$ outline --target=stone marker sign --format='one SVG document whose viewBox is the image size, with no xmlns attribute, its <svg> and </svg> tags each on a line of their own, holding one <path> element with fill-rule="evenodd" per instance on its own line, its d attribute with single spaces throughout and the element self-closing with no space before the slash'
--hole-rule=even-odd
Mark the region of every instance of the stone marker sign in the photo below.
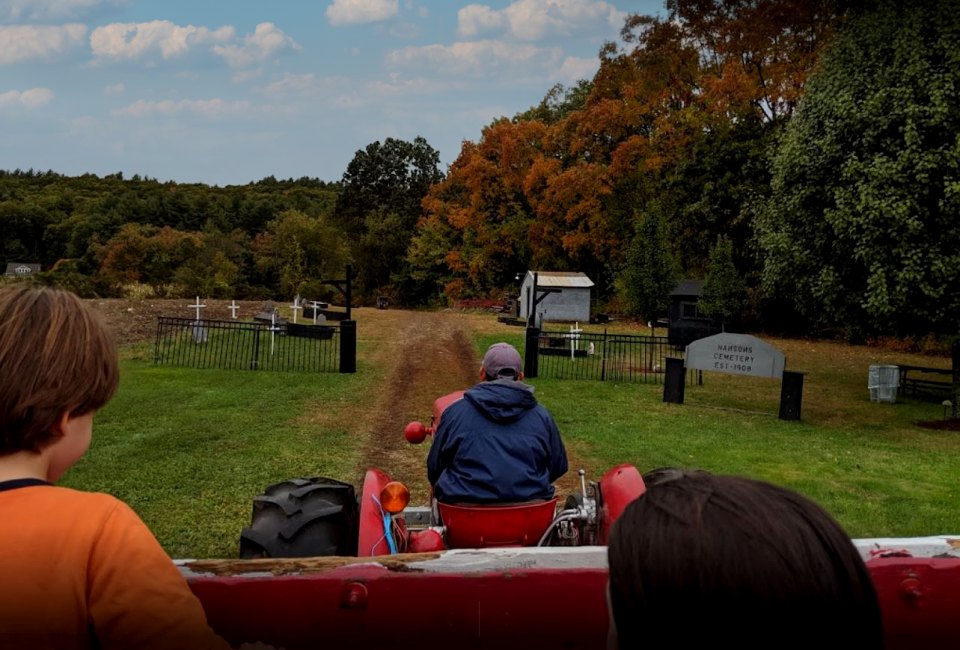
<svg viewBox="0 0 960 650">
<path fill-rule="evenodd" d="M 727 333 L 723 333 L 699 339 L 686 346 L 685 363 L 686 369 L 695 369 L 779 379 L 783 375 L 785 364 L 785 356 L 781 351 L 762 340 L 750 335 Z"/>
</svg>

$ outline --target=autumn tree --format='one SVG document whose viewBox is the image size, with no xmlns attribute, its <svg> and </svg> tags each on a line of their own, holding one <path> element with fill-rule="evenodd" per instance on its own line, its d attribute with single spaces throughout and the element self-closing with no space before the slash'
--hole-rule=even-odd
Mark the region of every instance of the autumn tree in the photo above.
<svg viewBox="0 0 960 650">
<path fill-rule="evenodd" d="M 166 297 L 174 283 L 177 270 L 195 257 L 203 248 L 202 239 L 195 233 L 179 231 L 169 227 L 159 228 L 130 223 L 125 225 L 100 249 L 101 261 L 100 274 L 108 283 L 118 286 L 134 283 L 147 284 L 157 297 Z"/>
<path fill-rule="evenodd" d="M 527 200 L 524 184 L 530 169 L 537 164 L 546 127 L 538 121 L 514 123 L 506 119 L 500 119 L 484 129 L 480 143 L 465 142 L 460 155 L 450 168 L 445 179 L 433 187 L 424 201 L 425 216 L 407 254 L 417 274 L 437 273 L 444 264 L 449 270 L 451 278 L 443 283 L 446 294 L 452 298 L 485 294 L 512 281 L 517 273 L 525 270 L 531 259 L 532 234 L 530 230 L 532 210 Z M 450 248 L 441 251 L 436 245 L 440 234 Z"/>
</svg>

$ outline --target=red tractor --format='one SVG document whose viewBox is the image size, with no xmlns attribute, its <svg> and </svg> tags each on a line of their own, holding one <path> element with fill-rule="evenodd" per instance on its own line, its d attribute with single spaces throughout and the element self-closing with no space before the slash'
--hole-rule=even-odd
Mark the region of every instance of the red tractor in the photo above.
<svg viewBox="0 0 960 650">
<path fill-rule="evenodd" d="M 596 482 L 587 483 L 584 470 L 579 470 L 580 492 L 568 495 L 561 508 L 558 496 L 549 501 L 504 505 L 457 505 L 434 502 L 427 506 L 409 506 L 409 489 L 377 468 L 367 470 L 358 500 L 351 485 L 327 478 L 301 478 L 269 486 L 264 495 L 255 498 L 252 525 L 241 533 L 241 558 L 268 557 L 305 557 L 327 555 L 373 556 L 470 548 L 605 545 L 612 525 L 629 503 L 641 495 L 646 487 L 636 467 L 624 463 L 609 470 Z M 458 390 L 434 401 L 431 427 L 415 421 L 407 425 L 403 434 L 409 443 L 418 444 L 435 431 L 444 410 L 464 395 Z"/>
<path fill-rule="evenodd" d="M 177 560 L 183 575 L 203 604 L 211 626 L 234 645 L 257 640 L 290 650 L 324 647 L 422 647 L 424 643 L 473 650 L 513 648 L 603 650 L 608 627 L 606 542 L 610 527 L 628 503 L 645 491 L 644 480 L 633 466 L 623 465 L 611 469 L 596 483 L 587 484 L 581 472 L 581 489 L 557 509 L 558 500 L 527 506 L 490 506 L 459 509 L 407 507 L 408 490 L 376 468 L 368 471 L 358 500 L 352 486 L 332 479 L 308 478 L 277 483 L 254 501 L 253 524 L 242 534 L 241 559 Z M 876 586 L 883 616 L 886 649 L 960 646 L 960 635 L 955 624 L 960 591 L 960 535 L 894 539 L 854 539 Z M 405 432 L 411 442 L 422 441 L 434 428 L 411 422 Z M 454 392 L 435 401 L 433 424 L 460 394 Z M 443 614 L 429 618 L 428 636 L 410 633 L 412 623 L 422 620 L 425 612 Z M 558 621 L 558 612 L 573 612 L 570 622 Z M 579 548 L 536 548 L 567 545 Z"/>
</svg>

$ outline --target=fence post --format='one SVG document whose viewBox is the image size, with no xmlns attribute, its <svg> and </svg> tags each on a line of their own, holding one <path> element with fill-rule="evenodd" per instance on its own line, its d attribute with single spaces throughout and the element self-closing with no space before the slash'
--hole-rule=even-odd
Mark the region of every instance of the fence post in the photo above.
<svg viewBox="0 0 960 650">
<path fill-rule="evenodd" d="M 788 371 L 784 370 L 782 375 L 781 398 L 778 418 L 784 420 L 800 420 L 803 386 L 803 372 Z"/>
<path fill-rule="evenodd" d="M 536 327 L 526 327 L 526 334 L 524 356 L 524 375 L 528 378 L 536 378 L 538 375 L 538 355 L 540 330 Z"/>
<path fill-rule="evenodd" d="M 356 372 L 357 332 L 356 325 L 356 321 L 350 320 L 344 320 L 340 322 L 340 362 L 339 373 L 352 373 Z"/>
<path fill-rule="evenodd" d="M 666 357 L 666 369 L 663 398 L 663 402 L 682 404 L 684 400 L 685 384 L 685 363 L 684 359 L 673 357 Z"/>
<path fill-rule="evenodd" d="M 250 368 L 252 370 L 257 370 L 258 365 L 260 334 L 260 327 L 255 326 L 253 332 L 253 353 Z"/>
</svg>

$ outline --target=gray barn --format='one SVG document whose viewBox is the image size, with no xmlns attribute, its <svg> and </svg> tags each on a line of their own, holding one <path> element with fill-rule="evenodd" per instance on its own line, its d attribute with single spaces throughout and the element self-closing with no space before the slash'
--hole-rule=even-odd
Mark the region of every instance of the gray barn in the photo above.
<svg viewBox="0 0 960 650">
<path fill-rule="evenodd" d="M 537 326 L 541 326 L 543 322 L 590 322 L 591 289 L 595 284 L 582 272 L 559 272 L 537 271 L 537 286 L 539 291 L 552 290 L 536 306 L 536 316 L 533 323 Z M 527 319 L 534 299 L 533 294 L 534 271 L 527 271 L 520 288 L 520 318 Z"/>
</svg>

